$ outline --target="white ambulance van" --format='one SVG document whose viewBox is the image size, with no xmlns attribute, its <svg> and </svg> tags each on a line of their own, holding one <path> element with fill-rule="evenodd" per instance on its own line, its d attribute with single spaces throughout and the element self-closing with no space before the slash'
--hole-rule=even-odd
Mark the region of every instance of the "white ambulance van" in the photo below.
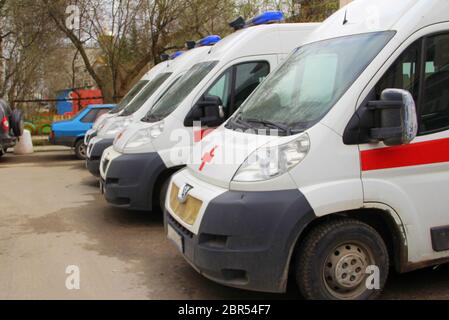
<svg viewBox="0 0 449 320">
<path fill-rule="evenodd" d="M 172 57 L 174 59 L 156 66 L 156 70 L 150 72 L 155 75 L 133 100 L 116 116 L 106 120 L 97 130 L 98 134 L 92 139 L 89 142 L 87 150 L 87 167 L 93 175 L 99 176 L 99 167 L 101 157 L 105 149 L 112 146 L 115 136 L 127 127 L 132 124 L 140 121 L 152 107 L 167 91 L 171 87 L 195 64 L 206 58 L 211 46 L 221 40 L 219 36 L 214 35 L 205 38 L 197 42 L 197 47 L 190 50 L 181 55 L 179 53 Z"/>
<path fill-rule="evenodd" d="M 401 273 L 449 261 L 449 0 L 356 0 L 333 15 L 273 74 L 263 83 L 225 125 L 208 136 L 202 163 L 192 164 L 174 176 L 169 187 L 166 203 L 168 234 L 191 265 L 204 276 L 222 284 L 245 289 L 270 292 L 285 292 L 289 277 L 294 277 L 302 294 L 308 299 L 366 299 L 378 296 L 385 284 L 391 267 Z M 235 161 L 222 161 L 225 157 Z"/>
<path fill-rule="evenodd" d="M 284 18 L 281 11 L 268 11 L 246 22 L 241 18 L 231 23 L 237 30 L 212 48 L 206 58 L 191 69 L 151 110 L 143 121 L 124 132 L 116 140 L 114 146 L 105 151 L 100 168 L 106 200 L 111 204 L 134 210 L 150 211 L 156 209 L 163 208 L 166 191 L 171 175 L 187 164 L 193 139 L 200 140 L 206 131 L 219 126 L 235 112 L 266 76 L 280 64 L 311 32 L 317 28 L 317 24 L 300 24 L 278 23 Z M 195 121 L 200 121 L 203 125 L 196 132 L 194 126 Z"/>
<path fill-rule="evenodd" d="M 89 144 L 90 140 L 96 136 L 98 132 L 98 128 L 104 124 L 107 120 L 118 116 L 135 97 L 141 92 L 143 88 L 159 74 L 168 68 L 170 64 L 168 60 L 162 62 L 155 66 L 142 77 L 130 90 L 126 95 L 114 109 L 98 118 L 95 122 L 90 130 L 86 133 L 85 137 L 85 141 L 86 146 Z"/>
</svg>

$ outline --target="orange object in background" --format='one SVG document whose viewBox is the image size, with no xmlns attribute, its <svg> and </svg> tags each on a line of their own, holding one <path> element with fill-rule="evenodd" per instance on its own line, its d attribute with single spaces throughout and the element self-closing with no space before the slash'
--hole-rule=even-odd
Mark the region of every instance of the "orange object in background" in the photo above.
<svg viewBox="0 0 449 320">
<path fill-rule="evenodd" d="M 88 106 L 88 105 L 103 104 L 102 91 L 97 89 L 98 90 L 74 90 L 70 95 L 73 100 L 73 103 L 72 116 L 76 114 L 81 110 Z M 82 100 L 77 100 L 77 99 L 81 99 Z"/>
</svg>

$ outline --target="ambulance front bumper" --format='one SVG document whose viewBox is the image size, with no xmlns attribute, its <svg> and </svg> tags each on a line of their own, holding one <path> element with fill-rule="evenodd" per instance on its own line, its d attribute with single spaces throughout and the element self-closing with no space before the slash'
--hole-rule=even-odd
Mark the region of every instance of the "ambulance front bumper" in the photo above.
<svg viewBox="0 0 449 320">
<path fill-rule="evenodd" d="M 166 207 L 166 221 L 168 234 L 186 259 L 199 273 L 212 280 L 224 285 L 250 290 L 266 292 L 285 292 L 287 284 L 290 261 L 299 235 L 316 216 L 305 197 L 297 190 L 257 192 L 244 192 L 223 190 L 215 190 L 215 195 L 211 194 L 211 186 L 197 180 L 185 171 L 180 175 L 175 176 L 169 192 Z M 174 184 L 182 190 L 184 182 L 193 187 L 192 195 L 203 203 L 197 219 L 191 226 L 173 211 L 171 203 L 175 195 L 170 196 Z"/>
<path fill-rule="evenodd" d="M 153 208 L 153 193 L 157 180 L 160 175 L 166 168 L 165 164 L 157 153 L 133 154 L 122 154 L 110 148 L 103 157 L 100 165 L 101 175 L 105 198 L 110 204 L 130 210 L 143 211 L 151 211 Z"/>
<path fill-rule="evenodd" d="M 100 177 L 100 162 L 104 151 L 109 147 L 113 145 L 114 139 L 101 139 L 97 137 L 93 137 L 90 141 L 88 145 L 86 162 L 86 166 L 90 173 L 95 176 Z"/>
</svg>

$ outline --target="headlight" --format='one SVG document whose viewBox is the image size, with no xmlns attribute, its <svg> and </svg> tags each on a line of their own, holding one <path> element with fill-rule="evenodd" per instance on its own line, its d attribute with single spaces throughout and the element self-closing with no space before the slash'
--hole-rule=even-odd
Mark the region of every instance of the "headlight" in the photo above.
<svg viewBox="0 0 449 320">
<path fill-rule="evenodd" d="M 122 120 L 114 122 L 106 131 L 105 134 L 108 135 L 115 135 L 121 132 L 122 131 L 131 124 L 132 120 L 128 119 L 124 120 Z"/>
<path fill-rule="evenodd" d="M 162 122 L 155 124 L 149 128 L 142 129 L 136 132 L 129 140 L 125 145 L 125 149 L 135 149 L 143 146 L 144 145 L 149 144 L 152 140 L 157 138 L 158 137 L 163 133 L 164 129 L 164 124 L 165 123 Z"/>
<path fill-rule="evenodd" d="M 272 179 L 286 173 L 301 162 L 307 155 L 310 149 L 310 140 L 308 135 L 305 134 L 293 141 L 283 145 L 275 146 L 265 146 L 255 151 L 241 166 L 234 177 L 233 181 L 238 182 L 254 182 Z"/>
</svg>

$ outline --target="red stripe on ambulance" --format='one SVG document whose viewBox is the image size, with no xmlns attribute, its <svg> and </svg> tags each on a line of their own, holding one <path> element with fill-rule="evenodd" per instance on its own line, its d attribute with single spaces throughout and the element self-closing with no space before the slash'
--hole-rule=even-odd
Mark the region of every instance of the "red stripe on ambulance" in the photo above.
<svg viewBox="0 0 449 320">
<path fill-rule="evenodd" d="M 439 163 L 449 162 L 449 138 L 442 139 L 416 143 L 394 147 L 390 147 L 372 150 L 361 151 L 361 159 L 362 171 L 369 171 L 387 169 L 425 165 Z"/>
</svg>

